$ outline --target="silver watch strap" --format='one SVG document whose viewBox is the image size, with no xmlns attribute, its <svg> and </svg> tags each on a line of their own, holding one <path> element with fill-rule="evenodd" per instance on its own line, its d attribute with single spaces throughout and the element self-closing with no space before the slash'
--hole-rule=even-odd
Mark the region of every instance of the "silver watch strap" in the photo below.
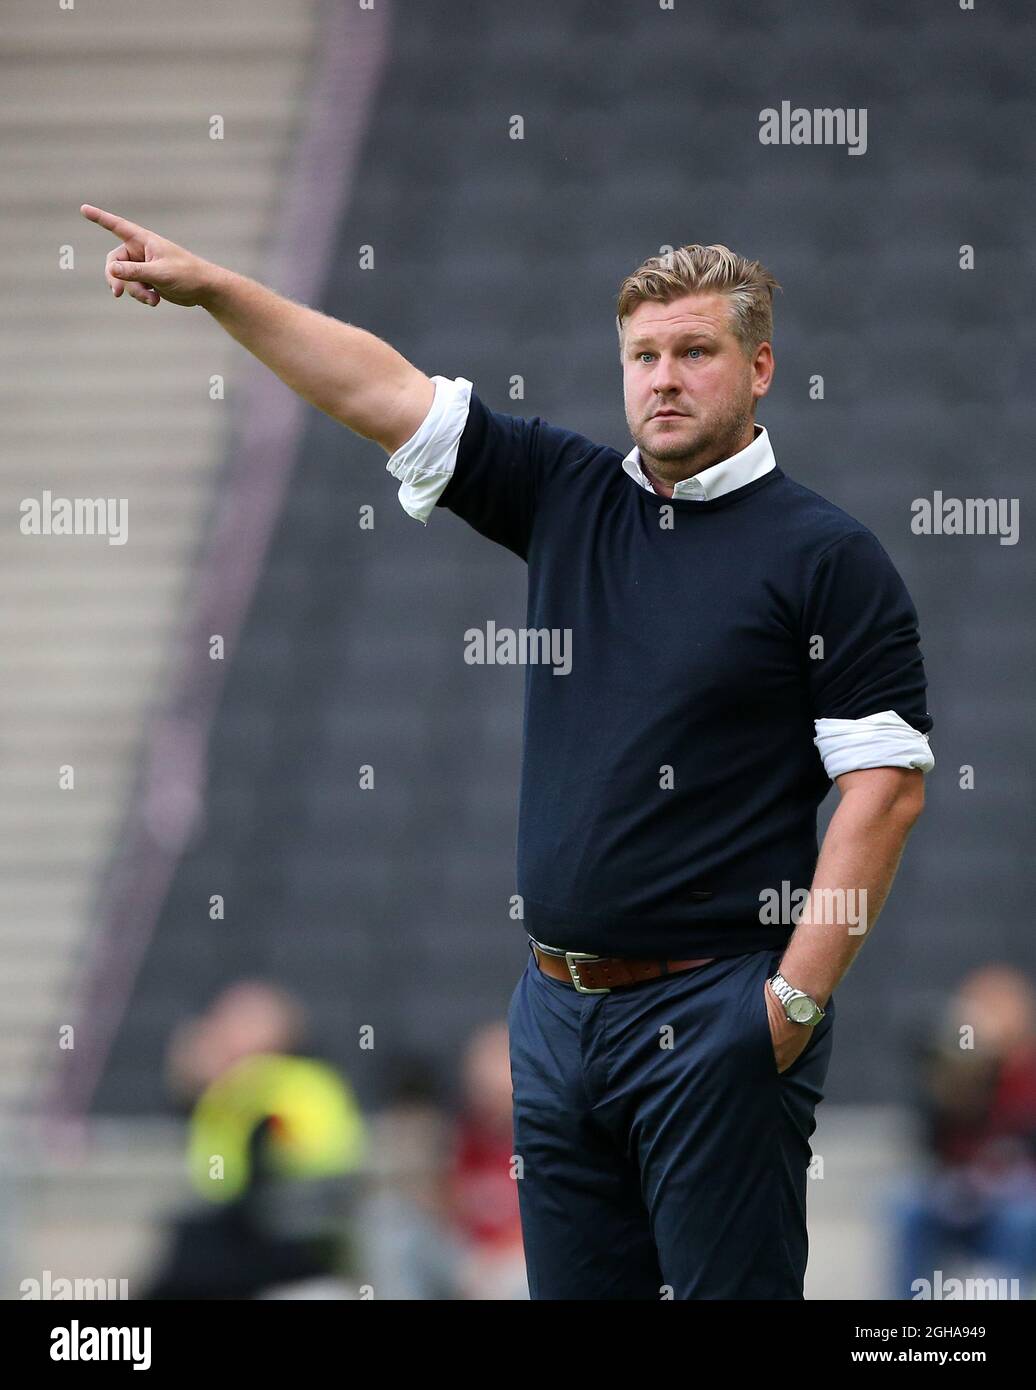
<svg viewBox="0 0 1036 1390">
<path fill-rule="evenodd" d="M 786 1016 L 788 1016 L 788 1005 L 793 999 L 800 998 L 808 999 L 813 1006 L 813 1016 L 808 1022 L 809 1027 L 815 1024 L 825 1016 L 825 1012 L 813 997 L 791 985 L 779 971 L 769 978 L 769 986 L 785 1009 Z M 789 1017 L 789 1021 L 799 1021 L 793 1019 Z"/>
</svg>

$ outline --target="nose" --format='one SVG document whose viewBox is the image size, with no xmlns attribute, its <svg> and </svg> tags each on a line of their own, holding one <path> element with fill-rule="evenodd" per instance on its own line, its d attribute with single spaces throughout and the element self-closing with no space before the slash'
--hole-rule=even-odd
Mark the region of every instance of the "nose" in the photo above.
<svg viewBox="0 0 1036 1390">
<path fill-rule="evenodd" d="M 662 355 L 657 362 L 651 377 L 651 389 L 659 398 L 661 404 L 661 398 L 670 393 L 679 390 L 680 383 L 673 361 Z"/>
</svg>

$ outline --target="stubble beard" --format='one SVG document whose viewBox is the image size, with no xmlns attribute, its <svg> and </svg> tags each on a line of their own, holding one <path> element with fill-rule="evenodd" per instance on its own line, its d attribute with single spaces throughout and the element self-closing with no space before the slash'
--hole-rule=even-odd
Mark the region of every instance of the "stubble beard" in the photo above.
<svg viewBox="0 0 1036 1390">
<path fill-rule="evenodd" d="M 686 439 L 677 437 L 677 431 L 685 430 L 686 426 L 674 425 L 672 440 L 661 434 L 663 428 L 648 422 L 647 426 L 652 432 L 652 443 L 648 444 L 645 436 L 633 436 L 645 465 L 662 481 L 673 484 L 740 451 L 744 446 L 742 441 L 752 419 L 754 399 L 749 390 L 732 402 L 723 413 L 707 422 L 702 433 L 695 435 L 689 450 Z M 700 422 L 693 419 L 692 426 Z"/>
</svg>

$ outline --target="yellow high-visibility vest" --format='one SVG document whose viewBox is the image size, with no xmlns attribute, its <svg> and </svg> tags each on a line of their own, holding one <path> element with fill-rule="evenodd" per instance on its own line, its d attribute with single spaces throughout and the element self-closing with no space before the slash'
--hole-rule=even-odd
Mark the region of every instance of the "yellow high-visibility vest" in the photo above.
<svg viewBox="0 0 1036 1390">
<path fill-rule="evenodd" d="M 279 1054 L 263 1053 L 249 1056 L 225 1070 L 201 1095 L 190 1118 L 188 1154 L 192 1182 L 201 1194 L 212 1201 L 227 1201 L 244 1193 L 250 1181 L 249 1141 L 257 1125 L 276 1116 L 276 1127 L 267 1137 L 266 1154 L 272 1174 L 303 1179 L 343 1175 L 360 1166 L 367 1132 L 351 1087 L 333 1067 L 313 1059 Z"/>
</svg>

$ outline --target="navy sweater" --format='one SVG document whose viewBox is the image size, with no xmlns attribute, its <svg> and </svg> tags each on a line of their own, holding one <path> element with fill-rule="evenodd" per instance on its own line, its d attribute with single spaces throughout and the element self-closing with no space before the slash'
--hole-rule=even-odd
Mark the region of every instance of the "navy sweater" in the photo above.
<svg viewBox="0 0 1036 1390">
<path fill-rule="evenodd" d="M 516 880 L 528 933 L 551 945 L 599 954 L 686 956 L 733 954 L 783 946 L 794 927 L 761 921 L 763 894 L 810 887 L 818 853 L 815 812 L 831 785 L 814 742 L 816 718 L 856 718 L 891 709 L 923 734 L 932 728 L 914 606 L 888 555 L 867 527 L 777 469 L 711 501 L 668 499 L 644 489 L 622 470 L 620 454 L 563 428 L 493 412 L 473 393 L 453 475 L 438 502 L 528 564 L 528 629 L 571 629 L 571 671 L 557 676 L 546 661 L 527 664 Z"/>
</svg>

